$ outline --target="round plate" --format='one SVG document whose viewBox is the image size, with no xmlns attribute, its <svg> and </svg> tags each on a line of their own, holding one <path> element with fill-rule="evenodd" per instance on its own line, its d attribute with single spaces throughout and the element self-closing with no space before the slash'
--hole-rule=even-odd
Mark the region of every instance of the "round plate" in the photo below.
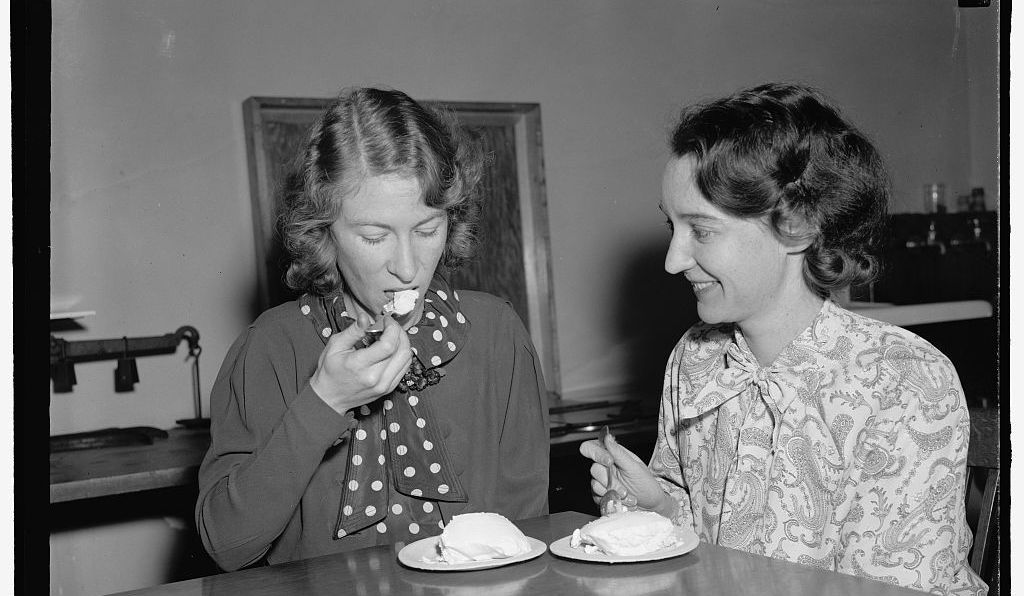
<svg viewBox="0 0 1024 596">
<path fill-rule="evenodd" d="M 682 540 L 677 545 L 641 555 L 611 555 L 596 551 L 589 554 L 581 548 L 574 548 L 570 546 L 571 535 L 558 539 L 550 545 L 551 553 L 559 557 L 589 562 L 610 563 L 627 563 L 653 561 L 675 557 L 685 554 L 695 549 L 699 543 L 699 537 L 689 528 L 681 527 L 676 530 Z"/>
<path fill-rule="evenodd" d="M 438 537 L 434 536 L 422 539 L 407 545 L 399 551 L 398 558 L 401 563 L 412 568 L 431 571 L 464 571 L 484 569 L 504 566 L 533 559 L 543 554 L 547 549 L 547 545 L 543 542 L 528 536 L 526 537 L 531 549 L 525 553 L 509 558 L 467 562 L 463 563 L 448 563 L 438 560 L 436 548 Z"/>
</svg>

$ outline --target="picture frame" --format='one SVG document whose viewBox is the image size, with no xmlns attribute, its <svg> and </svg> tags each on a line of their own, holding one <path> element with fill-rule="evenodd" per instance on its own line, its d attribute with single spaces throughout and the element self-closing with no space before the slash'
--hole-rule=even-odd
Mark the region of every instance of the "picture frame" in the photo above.
<svg viewBox="0 0 1024 596">
<path fill-rule="evenodd" d="M 489 160 L 482 181 L 485 200 L 480 226 L 481 241 L 476 258 L 448 276 L 454 288 L 482 290 L 508 299 L 527 327 L 540 358 L 551 401 L 559 400 L 561 394 L 543 155 L 540 104 L 533 103 L 420 100 L 425 105 L 452 111 L 463 125 L 477 133 Z M 331 98 L 253 96 L 242 102 L 257 264 L 257 300 L 259 312 L 296 297 L 283 283 L 286 261 L 276 224 L 281 182 L 299 150 L 310 126 L 331 103 Z"/>
</svg>

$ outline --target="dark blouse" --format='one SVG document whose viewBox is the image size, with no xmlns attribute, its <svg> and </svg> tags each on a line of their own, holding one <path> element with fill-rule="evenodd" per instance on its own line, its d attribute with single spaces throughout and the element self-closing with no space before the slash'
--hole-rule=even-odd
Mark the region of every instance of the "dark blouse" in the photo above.
<svg viewBox="0 0 1024 596">
<path fill-rule="evenodd" d="M 206 549 L 223 569 L 234 570 L 264 559 L 271 564 L 375 545 L 379 539 L 372 530 L 339 538 L 335 534 L 349 453 L 347 438 L 356 424 L 353 414 L 338 415 L 308 386 L 324 344 L 313 323 L 300 310 L 299 302 L 290 302 L 266 311 L 236 340 L 226 357 L 211 393 L 212 444 L 200 468 L 196 524 Z M 431 408 L 451 459 L 453 470 L 469 499 L 463 503 L 423 501 L 424 507 L 438 510 L 444 523 L 458 513 L 481 511 L 497 512 L 513 520 L 547 513 L 549 445 L 546 393 L 540 363 L 526 329 L 508 302 L 482 292 L 460 291 L 461 309 L 471 324 L 468 337 L 456 357 L 444 365 L 446 375 L 431 393 Z M 441 526 L 416 528 L 420 537 L 438 534 Z"/>
</svg>

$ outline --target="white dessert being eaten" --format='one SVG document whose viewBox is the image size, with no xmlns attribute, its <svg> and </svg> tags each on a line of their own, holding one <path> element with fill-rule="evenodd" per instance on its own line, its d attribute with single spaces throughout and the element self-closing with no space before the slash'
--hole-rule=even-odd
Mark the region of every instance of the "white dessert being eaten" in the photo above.
<svg viewBox="0 0 1024 596">
<path fill-rule="evenodd" d="M 447 563 L 463 563 L 475 561 L 510 558 L 530 551 L 530 545 L 525 535 L 505 517 L 499 514 L 482 512 L 455 515 L 443 530 L 437 541 L 438 560 Z"/>
<path fill-rule="evenodd" d="M 570 540 L 570 547 L 583 549 L 587 554 L 597 552 L 617 556 L 627 556 L 644 555 L 664 548 L 676 546 L 682 539 L 671 521 L 658 513 L 647 511 L 624 511 L 601 517 L 574 531 Z"/>
<path fill-rule="evenodd" d="M 385 304 L 383 308 L 383 315 L 389 315 L 404 316 L 414 310 L 420 293 L 415 289 L 395 291 L 392 300 Z"/>
</svg>

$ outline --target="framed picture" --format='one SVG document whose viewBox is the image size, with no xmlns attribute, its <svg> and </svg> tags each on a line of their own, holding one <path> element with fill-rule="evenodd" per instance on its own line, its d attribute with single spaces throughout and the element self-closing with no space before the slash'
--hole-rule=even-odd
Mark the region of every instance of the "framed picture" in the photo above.
<svg viewBox="0 0 1024 596">
<path fill-rule="evenodd" d="M 455 113 L 464 126 L 477 132 L 490 159 L 483 178 L 485 201 L 480 228 L 481 241 L 476 258 L 449 276 L 454 288 L 486 291 L 509 300 L 528 328 L 541 359 L 549 392 L 556 401 L 560 395 L 560 376 L 558 360 L 539 104 L 527 103 L 426 101 L 424 105 L 443 105 Z M 280 185 L 313 121 L 328 107 L 330 98 L 250 97 L 243 105 L 258 272 L 258 299 L 260 311 L 295 297 L 282 282 L 287 263 L 277 230 L 276 219 Z"/>
</svg>

